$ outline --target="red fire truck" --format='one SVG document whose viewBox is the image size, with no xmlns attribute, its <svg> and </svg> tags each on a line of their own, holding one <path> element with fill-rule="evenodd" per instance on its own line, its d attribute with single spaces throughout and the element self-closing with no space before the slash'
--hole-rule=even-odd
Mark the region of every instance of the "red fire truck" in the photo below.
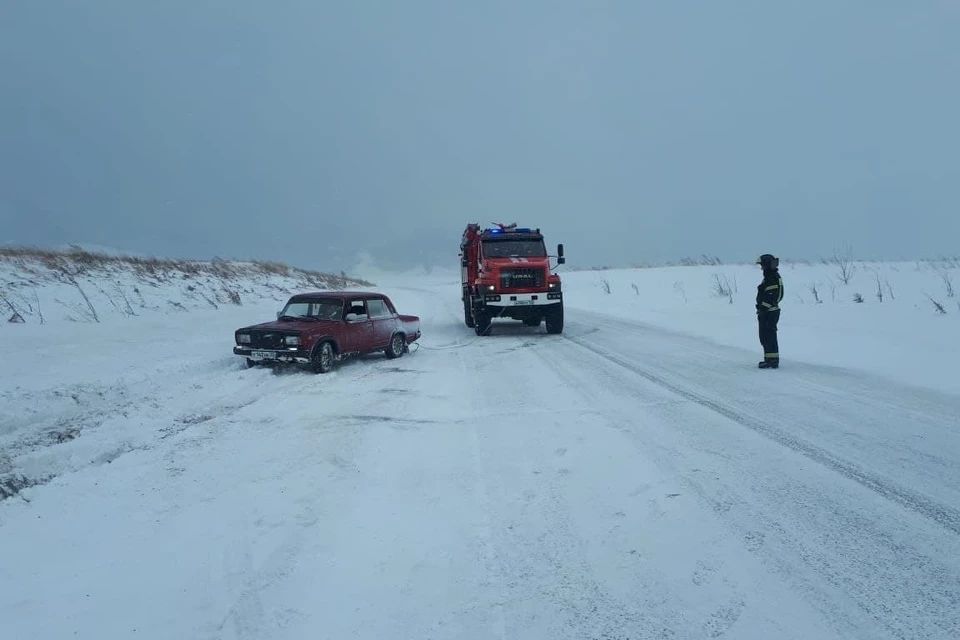
<svg viewBox="0 0 960 640">
<path fill-rule="evenodd" d="M 515 223 L 508 225 L 496 223 L 494 227 L 483 229 L 477 223 L 469 223 L 464 231 L 461 242 L 462 297 L 465 323 L 479 335 L 489 335 L 494 317 L 521 320 L 526 326 L 537 327 L 545 321 L 547 334 L 560 334 L 563 329 L 564 315 L 560 276 L 553 272 L 541 229 L 519 228 Z M 557 244 L 557 266 L 565 262 L 563 244 Z"/>
</svg>

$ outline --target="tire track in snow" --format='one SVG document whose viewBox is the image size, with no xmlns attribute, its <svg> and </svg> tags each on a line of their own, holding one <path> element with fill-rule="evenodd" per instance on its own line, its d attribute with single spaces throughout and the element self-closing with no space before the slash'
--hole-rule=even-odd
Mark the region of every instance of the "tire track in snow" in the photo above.
<svg viewBox="0 0 960 640">
<path fill-rule="evenodd" d="M 258 640 L 267 636 L 269 617 L 274 618 L 274 628 L 277 620 L 303 618 L 303 613 L 295 608 L 268 612 L 263 603 L 260 594 L 272 586 L 286 579 L 295 570 L 299 558 L 307 542 L 309 530 L 317 525 L 320 519 L 315 511 L 308 502 L 303 502 L 301 511 L 296 516 L 296 531 L 271 550 L 258 567 L 253 563 L 254 551 L 249 540 L 245 540 L 240 547 L 228 556 L 229 564 L 237 573 L 231 576 L 227 583 L 233 583 L 233 589 L 238 593 L 217 628 L 216 639 L 231 637 L 240 640 Z"/>
<path fill-rule="evenodd" d="M 865 502 L 863 485 L 832 487 L 815 466 L 812 471 L 790 459 L 802 454 L 767 439 L 692 400 L 681 396 L 678 403 L 653 407 L 663 417 L 650 423 L 637 420 L 633 412 L 651 404 L 641 399 L 647 388 L 665 390 L 661 385 L 637 385 L 636 377 L 624 375 L 590 350 L 578 350 L 565 358 L 549 357 L 545 360 L 586 398 L 605 402 L 607 413 L 661 469 L 676 477 L 708 512 L 712 510 L 724 529 L 731 531 L 741 547 L 760 559 L 788 588 L 818 610 L 839 637 L 893 638 L 914 640 L 957 637 L 956 595 L 960 580 L 952 550 L 956 547 L 952 533 L 938 526 L 918 528 L 913 510 L 907 520 L 890 517 L 888 501 Z M 769 448 L 777 459 L 769 463 L 753 459 L 765 456 Z M 714 423 L 703 418 L 704 409 L 719 419 Z"/>
<path fill-rule="evenodd" d="M 344 378 L 355 382 L 384 371 L 386 363 L 357 361 L 342 363 L 342 368 L 321 377 L 302 369 L 271 373 L 268 369 L 245 369 L 235 359 L 225 359 L 210 362 L 193 377 L 168 379 L 168 372 L 152 375 L 132 385 L 122 379 L 112 384 L 57 386 L 33 394 L 40 405 L 46 398 L 70 398 L 73 405 L 31 423 L 29 417 L 22 416 L 21 427 L 0 440 L 0 502 L 17 495 L 24 489 L 43 485 L 88 467 L 111 463 L 127 453 L 146 450 L 167 444 L 172 445 L 167 454 L 171 467 L 175 469 L 176 448 L 192 437 L 209 437 L 210 431 L 222 426 L 229 416 L 271 398 L 258 391 L 272 383 L 272 393 L 300 394 L 312 388 L 326 386 Z M 190 432 L 201 432 L 206 435 L 195 436 Z"/>
<path fill-rule="evenodd" d="M 582 638 L 592 640 L 639 638 L 663 639 L 683 636 L 679 629 L 691 630 L 697 625 L 666 602 L 682 599 L 663 575 L 644 569 L 640 575 L 624 573 L 624 565 L 643 566 L 628 550 L 631 543 L 611 507 L 607 516 L 609 527 L 598 526 L 582 498 L 586 495 L 616 504 L 619 498 L 606 496 L 610 478 L 629 477 L 630 457 L 622 454 L 613 462 L 605 455 L 604 445 L 588 441 L 597 425 L 582 418 L 588 415 L 606 422 L 601 413 L 578 402 L 550 401 L 569 384 L 540 374 L 545 351 L 558 342 L 541 343 L 542 349 L 523 349 L 512 366 L 504 368 L 500 359 L 474 361 L 473 377 L 481 380 L 494 379 L 505 389 L 523 388 L 525 401 L 516 402 L 514 411 L 503 413 L 480 396 L 474 398 L 471 411 L 476 421 L 479 468 L 477 482 L 492 499 L 490 519 L 494 526 L 492 542 L 497 578 L 507 596 L 504 611 L 507 637 Z M 602 459 L 614 470 L 599 480 L 589 470 L 592 464 Z M 501 337 L 500 350 L 523 344 L 527 336 Z M 712 630 L 723 635 L 723 612 L 719 612 Z M 609 430 L 602 440 L 610 443 Z"/>
<path fill-rule="evenodd" d="M 666 565 L 659 571 L 649 566 L 645 568 L 644 590 L 649 592 L 642 606 L 644 627 L 633 625 L 630 629 L 642 629 L 642 638 L 704 637 L 721 638 L 731 632 L 744 613 L 763 605 L 750 596 L 750 589 L 729 574 L 729 563 L 736 563 L 735 556 L 723 551 L 705 553 L 703 549 L 723 545 L 737 548 L 737 542 L 714 538 L 707 526 L 701 533 L 691 536 L 682 534 L 678 537 L 691 544 L 682 548 L 684 555 L 690 557 Z M 597 397 L 583 387 L 583 369 L 548 354 L 540 353 L 540 357 L 572 395 L 578 395 L 591 403 L 597 402 Z M 699 558 L 688 580 L 699 589 L 718 596 L 709 607 L 690 606 L 697 596 L 686 592 L 674 579 L 675 568 L 691 558 Z M 667 503 L 683 495 L 679 493 L 666 493 L 649 499 L 646 506 L 644 531 L 663 528 L 661 521 L 674 511 Z M 629 427 L 623 426 L 631 417 L 608 405 L 597 413 L 611 428 L 629 434 Z M 681 452 L 660 443 L 645 441 L 645 457 L 654 460 L 682 458 Z M 661 409 L 684 404 L 685 400 L 630 399 L 629 406 L 633 409 L 657 411 Z M 623 536 L 632 533 L 629 545 L 639 547 L 629 552 L 641 558 L 649 553 L 636 537 L 636 532 L 624 531 Z M 704 493 L 698 495 L 712 505 L 714 513 L 721 515 L 730 506 L 716 504 Z M 644 485 L 628 493 L 631 499 L 650 494 L 651 485 Z M 770 637 L 792 637 L 793 630 L 780 627 Z M 667 477 L 683 475 L 680 468 L 667 471 Z M 659 549 L 655 536 L 645 542 Z M 635 637 L 629 634 L 597 637 Z M 789 623 L 768 621 L 775 627 Z M 618 511 L 615 516 L 623 518 L 627 515 Z M 613 379 L 617 375 L 604 371 Z M 659 617 L 657 626 L 650 624 Z"/>
<path fill-rule="evenodd" d="M 954 534 L 960 535 L 960 510 L 936 501 L 864 470 L 851 462 L 841 459 L 825 449 L 800 439 L 757 418 L 746 414 L 705 396 L 676 385 L 664 378 L 582 339 L 568 336 L 567 340 L 596 355 L 634 373 L 671 392 L 708 409 L 758 433 L 858 483 L 883 497 L 931 520 Z"/>
<path fill-rule="evenodd" d="M 468 425 L 471 450 L 471 469 L 474 479 L 473 487 L 476 495 L 479 523 L 479 536 L 482 541 L 485 564 L 489 567 L 490 585 L 496 596 L 493 606 L 493 637 L 502 640 L 508 637 L 506 629 L 506 619 L 504 607 L 510 600 L 506 592 L 502 568 L 497 559 L 498 554 L 494 542 L 492 520 L 491 516 L 492 510 L 489 492 L 480 460 L 481 448 L 477 431 L 478 427 L 476 423 Z M 457 353 L 458 366 L 465 379 L 469 379 L 468 369 L 461 353 Z"/>
<path fill-rule="evenodd" d="M 400 431 L 419 429 L 421 425 L 433 425 L 437 421 L 403 418 L 405 407 L 418 399 L 418 395 L 394 387 L 387 393 L 370 385 L 356 385 L 359 381 L 378 374 L 388 374 L 399 369 L 396 361 L 386 361 L 379 357 L 362 358 L 343 369 L 320 376 L 304 372 L 306 380 L 301 384 L 276 390 L 261 399 L 267 403 L 276 402 L 278 397 L 288 394 L 302 395 L 302 390 L 319 385 L 340 397 L 349 396 L 363 413 L 331 413 L 323 405 L 323 399 L 301 401 L 301 410 L 285 416 L 279 426 L 292 432 L 305 430 L 319 437 L 311 471 L 293 468 L 284 472 L 291 477 L 290 487 L 308 487 L 295 502 L 297 509 L 293 525 L 277 528 L 276 535 L 261 534 L 253 539 L 248 535 L 225 554 L 226 573 L 224 583 L 230 594 L 214 636 L 219 640 L 253 640 L 271 636 L 274 629 L 299 626 L 310 622 L 312 614 L 309 604 L 299 599 L 286 601 L 282 607 L 276 606 L 277 592 L 282 593 L 303 569 L 300 564 L 313 562 L 330 543 L 322 523 L 337 516 L 330 508 L 332 498 L 326 493 L 333 488 L 351 487 L 369 473 L 361 454 L 372 427 L 384 426 Z M 264 560 L 256 565 L 253 561 L 258 547 L 269 547 Z M 416 374 L 420 371 L 411 363 L 409 372 Z M 304 421 L 305 414 L 320 422 Z"/>
</svg>

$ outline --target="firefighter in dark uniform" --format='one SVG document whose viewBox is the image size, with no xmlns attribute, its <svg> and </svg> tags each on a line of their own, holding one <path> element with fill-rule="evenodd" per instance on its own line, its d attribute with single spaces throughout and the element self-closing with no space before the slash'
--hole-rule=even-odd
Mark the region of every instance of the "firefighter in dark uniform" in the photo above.
<svg viewBox="0 0 960 640">
<path fill-rule="evenodd" d="M 758 287 L 756 301 L 756 307 L 759 331 L 759 339 L 764 351 L 763 361 L 758 364 L 759 368 L 778 368 L 779 364 L 778 329 L 778 323 L 780 316 L 780 305 L 784 294 L 783 281 L 778 270 L 779 262 L 778 258 L 770 254 L 764 254 L 755 262 L 763 268 L 763 279 Z"/>
</svg>

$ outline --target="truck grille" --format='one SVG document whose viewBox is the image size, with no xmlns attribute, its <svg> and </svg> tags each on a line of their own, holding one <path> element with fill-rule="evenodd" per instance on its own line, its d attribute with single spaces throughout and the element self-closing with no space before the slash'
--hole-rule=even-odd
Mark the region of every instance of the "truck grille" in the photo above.
<svg viewBox="0 0 960 640">
<path fill-rule="evenodd" d="M 543 288 L 545 280 L 543 269 L 531 268 L 505 268 L 500 271 L 500 288 L 503 290 L 532 288 Z"/>
<path fill-rule="evenodd" d="M 272 331 L 267 332 L 259 331 L 251 331 L 251 348 L 258 349 L 284 349 L 284 336 L 292 334 L 288 334 Z"/>
</svg>

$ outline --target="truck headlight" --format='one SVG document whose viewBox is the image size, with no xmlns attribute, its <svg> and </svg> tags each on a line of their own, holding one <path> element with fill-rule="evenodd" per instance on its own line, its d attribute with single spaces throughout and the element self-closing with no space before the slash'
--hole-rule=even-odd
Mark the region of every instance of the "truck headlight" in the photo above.
<svg viewBox="0 0 960 640">
<path fill-rule="evenodd" d="M 286 346 L 299 346 L 300 342 L 299 336 L 286 336 L 284 340 Z"/>
<path fill-rule="evenodd" d="M 237 334 L 237 342 L 240 344 L 248 344 L 251 342 L 251 338 L 249 334 Z"/>
<path fill-rule="evenodd" d="M 491 285 L 493 284 L 486 286 L 487 291 L 493 292 L 494 290 L 495 292 L 495 285 Z"/>
</svg>

